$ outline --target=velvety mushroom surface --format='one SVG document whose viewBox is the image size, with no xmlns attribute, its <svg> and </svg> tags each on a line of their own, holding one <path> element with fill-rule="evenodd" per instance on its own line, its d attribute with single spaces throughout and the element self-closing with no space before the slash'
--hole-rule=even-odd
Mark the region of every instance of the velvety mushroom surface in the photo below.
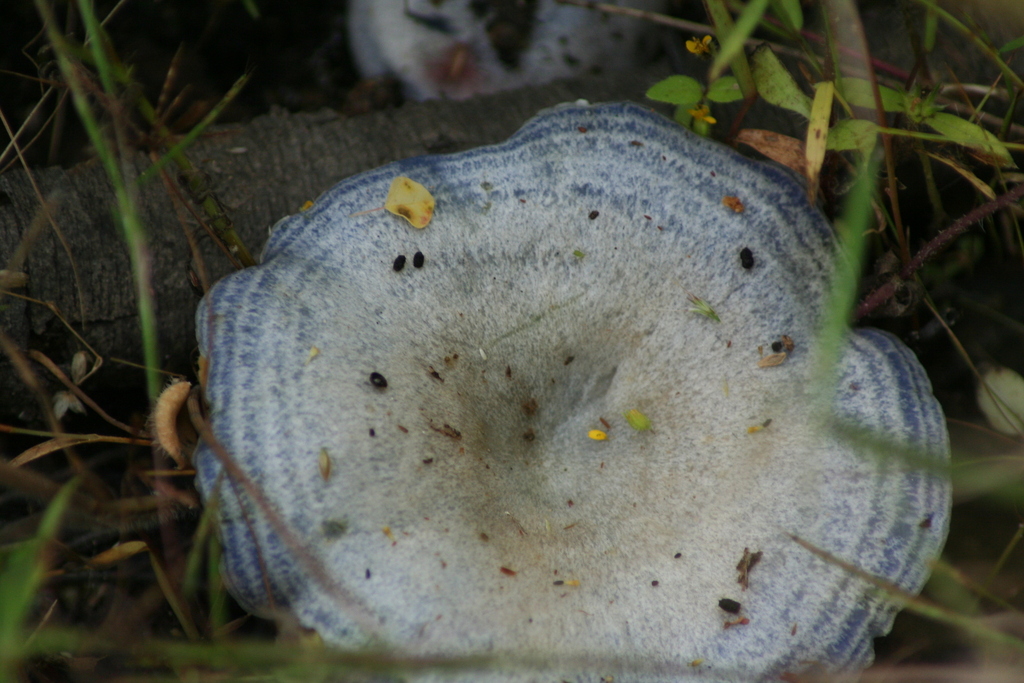
<svg viewBox="0 0 1024 683">
<path fill-rule="evenodd" d="M 870 329 L 850 333 L 836 371 L 832 409 L 814 398 L 816 340 L 837 254 L 832 230 L 790 174 L 693 135 L 641 106 L 575 104 L 543 112 L 506 143 L 449 156 L 411 158 L 346 180 L 275 227 L 261 265 L 228 277 L 211 290 L 197 312 L 201 351 L 210 364 L 205 391 L 219 452 L 206 443 L 196 452 L 199 486 L 208 501 L 216 491 L 228 579 L 241 603 L 256 612 L 285 609 L 336 646 L 383 645 L 403 655 L 499 654 L 551 663 L 550 670 L 490 669 L 495 680 L 675 680 L 688 673 L 725 681 L 770 678 L 817 663 L 829 669 L 854 669 L 871 662 L 871 639 L 889 630 L 896 608 L 864 581 L 796 544 L 791 533 L 908 591 L 919 591 L 946 535 L 949 507 L 945 419 L 913 354 L 891 335 Z M 433 221 L 422 230 L 379 208 L 399 175 L 421 182 L 437 199 Z M 651 428 L 635 430 L 624 415 L 638 410 Z M 241 480 L 220 464 L 227 453 L 245 476 Z M 737 614 L 722 609 L 723 598 L 740 604 Z"/>
</svg>

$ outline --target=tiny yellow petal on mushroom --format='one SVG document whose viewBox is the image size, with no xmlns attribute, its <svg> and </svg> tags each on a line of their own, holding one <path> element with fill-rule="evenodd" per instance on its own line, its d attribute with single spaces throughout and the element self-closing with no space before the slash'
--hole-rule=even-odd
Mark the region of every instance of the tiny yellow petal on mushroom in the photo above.
<svg viewBox="0 0 1024 683">
<path fill-rule="evenodd" d="M 765 428 L 761 425 L 755 425 L 747 428 L 747 432 L 748 434 L 752 434 L 760 431 L 764 429 Z"/>
<path fill-rule="evenodd" d="M 705 660 L 702 658 L 698 658 L 700 659 L 695 659 L 690 662 L 689 666 L 693 667 L 697 667 L 701 665 Z"/>
<path fill-rule="evenodd" d="M 332 461 L 326 448 L 322 448 L 319 453 L 318 463 L 321 476 L 326 481 L 330 477 Z"/>
<path fill-rule="evenodd" d="M 306 363 L 308 365 L 315 358 L 320 354 L 320 349 L 315 345 L 310 347 L 309 354 Z"/>
<path fill-rule="evenodd" d="M 577 587 L 581 584 L 579 580 L 567 580 L 563 582 L 565 586 Z"/>
<path fill-rule="evenodd" d="M 390 212 L 404 218 L 415 228 L 425 228 L 431 220 L 435 206 L 435 200 L 427 189 L 417 182 L 405 177 L 399 176 L 392 181 L 385 203 L 385 208 Z"/>
<path fill-rule="evenodd" d="M 650 430 L 651 426 L 651 422 L 649 418 L 637 409 L 632 409 L 624 413 L 624 417 L 632 428 L 638 431 Z"/>
<path fill-rule="evenodd" d="M 304 212 L 310 208 L 314 205 L 314 202 L 308 200 L 303 203 L 303 204 L 300 208 L 300 212 Z"/>
<path fill-rule="evenodd" d="M 395 538 L 389 525 L 382 528 L 382 531 L 387 538 L 393 542 L 397 542 Z"/>
<path fill-rule="evenodd" d="M 607 435 L 604 431 L 593 429 L 588 432 L 588 438 L 598 441 L 602 441 L 607 439 Z"/>
</svg>

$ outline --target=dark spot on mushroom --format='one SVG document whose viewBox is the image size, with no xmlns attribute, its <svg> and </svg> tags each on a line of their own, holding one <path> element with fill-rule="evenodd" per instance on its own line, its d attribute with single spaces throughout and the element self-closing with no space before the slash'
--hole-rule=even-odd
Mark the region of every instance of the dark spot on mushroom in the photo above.
<svg viewBox="0 0 1024 683">
<path fill-rule="evenodd" d="M 418 251 L 414 254 L 413 261 L 413 266 L 416 268 L 423 268 L 425 258 L 422 252 Z"/>
<path fill-rule="evenodd" d="M 568 507 L 573 507 L 574 505 L 574 501 L 570 499 L 567 502 Z"/>
<path fill-rule="evenodd" d="M 849 389 L 853 391 L 857 391 L 861 388 L 860 387 L 857 383 L 852 383 L 849 385 Z"/>
<path fill-rule="evenodd" d="M 795 636 L 797 632 L 797 627 L 798 627 L 797 623 L 794 623 L 791 629 L 791 636 Z"/>
<path fill-rule="evenodd" d="M 388 382 L 383 375 L 377 372 L 372 372 L 369 377 L 371 384 L 375 387 L 380 389 L 384 389 L 388 386 Z"/>
<path fill-rule="evenodd" d="M 754 264 L 754 258 L 752 252 L 749 248 L 744 247 L 740 253 L 740 258 L 741 264 L 744 269 L 749 269 L 753 268 Z"/>
<path fill-rule="evenodd" d="M 506 567 L 502 566 L 500 569 L 501 573 L 502 573 L 508 576 L 514 576 L 518 573 L 516 571 Z"/>
<path fill-rule="evenodd" d="M 434 462 L 434 458 L 432 456 L 431 458 L 427 458 L 422 460 L 422 463 L 426 465 L 430 465 Z"/>
<path fill-rule="evenodd" d="M 376 436 L 375 429 L 371 428 L 369 430 L 369 435 L 370 437 L 374 437 Z"/>
<path fill-rule="evenodd" d="M 339 520 L 325 520 L 321 525 L 322 534 L 329 539 L 335 539 L 343 535 L 347 532 L 348 526 L 347 521 L 343 519 Z"/>
<path fill-rule="evenodd" d="M 576 129 L 581 133 L 586 133 L 588 129 L 586 127 L 580 126 Z"/>
<path fill-rule="evenodd" d="M 599 211 L 595 210 L 594 210 L 589 213 L 588 217 L 591 221 L 592 220 L 596 219 L 599 215 Z"/>
<path fill-rule="evenodd" d="M 727 340 L 727 348 L 731 348 L 732 344 L 732 340 Z"/>
<path fill-rule="evenodd" d="M 606 430 L 611 428 L 611 426 L 609 422 L 605 419 L 603 417 L 599 417 L 599 420 Z"/>
<path fill-rule="evenodd" d="M 397 427 L 400 431 L 404 433 L 408 433 L 409 430 L 405 427 L 401 425 L 397 425 Z"/>
<path fill-rule="evenodd" d="M 480 186 L 484 191 L 489 192 L 493 189 L 493 185 L 490 183 L 485 181 L 480 183 Z"/>
<path fill-rule="evenodd" d="M 682 557 L 682 553 L 681 552 L 677 552 L 674 556 L 674 559 L 679 559 Z"/>
<path fill-rule="evenodd" d="M 510 366 L 506 366 L 505 374 L 506 378 L 511 379 L 512 375 L 511 367 Z"/>
<path fill-rule="evenodd" d="M 431 423 L 430 428 L 435 431 L 456 440 L 461 439 L 461 432 L 455 428 L 444 422 L 442 427 L 437 427 Z"/>
<path fill-rule="evenodd" d="M 781 335 L 781 340 L 787 352 L 792 352 L 795 347 L 795 343 L 792 338 L 787 335 Z"/>
<path fill-rule="evenodd" d="M 444 380 L 439 374 L 432 366 L 428 366 L 429 374 L 435 379 L 443 383 Z"/>
<path fill-rule="evenodd" d="M 484 542 L 488 542 L 489 540 L 489 536 L 485 533 L 481 532 L 479 535 L 480 540 Z"/>
<path fill-rule="evenodd" d="M 779 353 L 783 350 L 783 345 L 781 341 L 775 341 L 771 344 L 771 348 L 774 353 Z"/>
<path fill-rule="evenodd" d="M 369 580 L 371 577 L 372 576 L 371 571 L 368 567 L 365 571 L 365 579 Z"/>
<path fill-rule="evenodd" d="M 727 598 L 719 599 L 718 606 L 723 610 L 732 614 L 738 614 L 741 608 L 741 604 L 734 600 Z"/>
<path fill-rule="evenodd" d="M 536 437 L 534 430 L 530 428 L 523 433 L 523 439 L 531 443 Z"/>
<path fill-rule="evenodd" d="M 710 175 L 713 177 L 717 177 L 717 176 L 716 172 L 712 171 L 711 170 Z"/>
<path fill-rule="evenodd" d="M 652 580 L 651 584 L 653 588 L 654 587 L 658 587 L 660 585 L 658 580 Z"/>
<path fill-rule="evenodd" d="M 745 591 L 749 586 L 749 572 L 753 569 L 763 556 L 763 552 L 759 551 L 751 553 L 748 548 L 744 548 L 743 556 L 735 568 L 740 572 L 737 581 Z"/>
<path fill-rule="evenodd" d="M 568 356 L 565 360 L 563 364 L 567 366 L 568 365 L 573 361 L 575 357 L 573 356 Z"/>
<path fill-rule="evenodd" d="M 644 214 L 644 218 L 648 220 L 652 220 L 652 217 L 650 215 Z"/>
<path fill-rule="evenodd" d="M 555 580 L 553 583 L 554 586 L 560 586 L 564 585 L 564 581 L 562 580 Z"/>
<path fill-rule="evenodd" d="M 645 144 L 637 140 L 633 140 L 629 143 L 633 146 L 641 147 Z"/>
<path fill-rule="evenodd" d="M 536 399 L 532 397 L 525 401 L 521 403 L 521 407 L 525 415 L 532 416 L 536 413 L 538 406 Z"/>
<path fill-rule="evenodd" d="M 930 515 L 924 518 L 919 524 L 919 528 L 926 529 L 931 528 L 932 524 L 932 516 Z"/>
</svg>

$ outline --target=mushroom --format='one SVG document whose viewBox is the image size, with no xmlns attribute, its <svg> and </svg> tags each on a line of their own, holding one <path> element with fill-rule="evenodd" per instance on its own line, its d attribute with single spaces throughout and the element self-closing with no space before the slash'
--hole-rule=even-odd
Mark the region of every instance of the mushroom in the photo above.
<svg viewBox="0 0 1024 683">
<path fill-rule="evenodd" d="M 236 597 L 249 610 L 284 609 L 335 646 L 381 643 L 406 656 L 529 655 L 555 677 L 663 681 L 694 671 L 718 681 L 771 678 L 815 664 L 834 671 L 862 668 L 872 660 L 871 639 L 888 632 L 897 609 L 892 599 L 841 566 L 807 550 L 793 536 L 909 592 L 919 592 L 947 533 L 950 499 L 945 421 L 916 357 L 892 335 L 871 328 L 850 331 L 837 364 L 830 408 L 814 398 L 816 342 L 838 250 L 832 230 L 793 175 L 697 136 L 638 104 L 573 104 L 544 111 L 503 144 L 452 155 L 408 159 L 347 179 L 274 228 L 261 265 L 229 276 L 212 289 L 196 312 L 213 435 L 195 454 L 201 494 L 217 498 L 227 577 Z M 432 222 L 422 230 L 379 208 L 396 176 L 420 181 L 437 199 Z M 423 268 L 392 268 L 396 254 L 424 253 Z M 528 671 L 499 669 L 490 680 L 534 680 Z M 723 597 L 743 604 L 738 616 L 721 612 Z M 727 195 L 743 201 L 742 213 L 722 204 Z"/>
<path fill-rule="evenodd" d="M 656 25 L 636 18 L 609 15 L 548 0 L 485 0 L 438 2 L 434 0 L 350 0 L 348 18 L 349 38 L 357 66 L 364 79 L 392 75 L 402 82 L 406 95 L 415 99 L 445 98 L 462 99 L 479 94 L 531 85 L 590 72 L 595 69 L 625 69 L 636 65 L 655 43 Z M 635 9 L 661 11 L 667 3 L 663 0 L 627 0 L 614 3 Z"/>
</svg>

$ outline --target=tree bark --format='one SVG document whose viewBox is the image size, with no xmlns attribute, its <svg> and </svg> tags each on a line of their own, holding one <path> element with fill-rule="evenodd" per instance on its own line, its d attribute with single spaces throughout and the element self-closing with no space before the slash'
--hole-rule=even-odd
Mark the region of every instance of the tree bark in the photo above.
<svg viewBox="0 0 1024 683">
<path fill-rule="evenodd" d="M 398 108 L 346 119 L 331 111 L 298 115 L 275 110 L 244 125 L 223 126 L 197 143 L 187 154 L 210 176 L 217 195 L 228 208 L 243 241 L 256 256 L 266 241 L 269 227 L 344 178 L 394 160 L 429 153 L 448 153 L 505 140 L 540 109 L 582 97 L 594 101 L 643 100 L 643 90 L 666 73 L 655 71 L 583 78 L 460 102 L 438 101 L 406 104 Z M 46 219 L 28 173 L 19 168 L 0 176 L 0 263 L 7 269 L 20 252 L 27 255 L 13 268 L 28 275 L 27 285 L 9 291 L 56 306 L 70 324 L 104 359 L 104 368 L 82 386 L 89 393 L 136 391 L 145 385 L 142 371 L 111 360 L 115 358 L 142 363 L 139 323 L 131 265 L 125 243 L 113 216 L 114 191 L 100 164 L 91 161 L 70 169 L 48 168 L 31 171 L 57 228 Z M 158 179 L 139 190 L 139 210 L 147 232 L 152 289 L 157 311 L 158 342 L 163 369 L 190 374 L 195 341 L 193 315 L 198 298 L 187 278 L 191 257 L 184 231 L 165 187 Z M 84 347 L 47 306 L 7 294 L 0 302 L 0 326 L 21 350 L 40 350 L 67 371 L 74 353 Z M 0 361 L 0 419 L 35 422 L 40 414 L 38 405 L 5 356 Z M 231 270 L 227 261 L 206 239 L 205 262 L 215 280 Z M 32 365 L 51 390 L 62 388 L 43 367 Z M 133 162 L 136 173 L 144 172 L 150 161 L 141 151 Z"/>
</svg>

